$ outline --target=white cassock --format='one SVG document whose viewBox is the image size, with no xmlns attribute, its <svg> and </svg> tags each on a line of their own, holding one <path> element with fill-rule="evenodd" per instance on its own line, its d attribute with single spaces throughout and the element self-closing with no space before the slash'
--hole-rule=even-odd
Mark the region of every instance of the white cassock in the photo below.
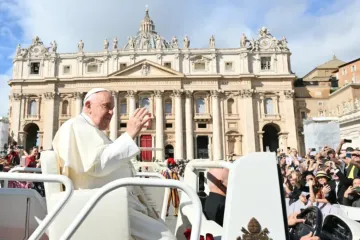
<svg viewBox="0 0 360 240">
<path fill-rule="evenodd" d="M 113 142 L 100 130 L 94 125 L 89 117 L 83 113 L 77 117 L 69 120 L 62 125 L 56 135 L 53 141 L 53 148 L 57 155 L 60 167 L 63 169 L 63 174 L 68 176 L 72 181 L 75 189 L 92 189 L 99 188 L 114 180 L 127 177 L 135 177 L 136 172 L 130 159 L 139 153 L 139 148 L 131 137 L 126 133 L 123 134 Z M 165 240 L 176 239 L 173 234 L 169 231 L 164 222 L 159 218 L 155 217 L 156 213 L 150 205 L 141 187 L 127 187 L 129 194 L 129 209 L 131 234 L 135 239 L 144 240 L 154 240 L 158 239 Z"/>
</svg>

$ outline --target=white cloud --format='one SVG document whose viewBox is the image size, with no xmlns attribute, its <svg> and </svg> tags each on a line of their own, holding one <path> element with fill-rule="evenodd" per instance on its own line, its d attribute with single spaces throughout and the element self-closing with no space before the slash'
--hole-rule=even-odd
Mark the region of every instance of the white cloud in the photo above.
<svg viewBox="0 0 360 240">
<path fill-rule="evenodd" d="M 218 47 L 238 47 L 241 33 L 245 32 L 249 37 L 254 37 L 260 27 L 264 25 L 268 27 L 271 33 L 279 39 L 283 36 L 287 37 L 292 54 L 292 68 L 298 75 L 302 76 L 316 66 L 330 59 L 334 53 L 342 60 L 347 61 L 357 58 L 360 51 L 358 24 L 360 20 L 360 1 L 348 0 L 345 5 L 342 0 L 332 0 L 323 5 L 317 16 L 309 10 L 310 0 L 296 1 L 281 0 L 269 1 L 258 0 L 246 1 L 217 0 L 207 4 L 188 0 L 179 1 L 155 0 L 122 1 L 114 0 L 101 1 L 93 0 L 51 0 L 17 0 L 17 4 L 6 6 L 17 20 L 24 32 L 23 41 L 29 43 L 34 36 L 39 35 L 45 44 L 55 39 L 58 43 L 60 52 L 74 52 L 80 39 L 84 41 L 86 51 L 101 51 L 104 38 L 112 39 L 116 35 L 123 46 L 128 36 L 136 34 L 144 14 L 145 5 L 149 4 L 150 14 L 156 25 L 156 30 L 169 41 L 174 34 L 181 40 L 185 34 L 189 35 L 193 47 L 206 47 L 211 34 L 215 35 Z"/>
</svg>

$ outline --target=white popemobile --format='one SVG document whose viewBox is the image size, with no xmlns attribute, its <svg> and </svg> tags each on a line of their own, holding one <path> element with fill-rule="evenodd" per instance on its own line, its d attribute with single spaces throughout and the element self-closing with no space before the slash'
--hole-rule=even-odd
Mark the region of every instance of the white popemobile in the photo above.
<svg viewBox="0 0 360 240">
<path fill-rule="evenodd" d="M 147 163 L 135 163 L 136 168 L 147 166 L 154 172 L 140 172 L 133 178 L 123 178 L 112 182 L 98 189 L 88 190 L 73 190 L 72 183 L 69 178 L 59 174 L 54 151 L 45 151 L 41 153 L 42 174 L 36 174 L 40 169 L 15 168 L 9 173 L 0 173 L 0 180 L 4 180 L 4 186 L 0 190 L 0 239 L 14 240 L 25 239 L 48 239 L 52 240 L 65 239 L 132 239 L 130 235 L 128 195 L 125 186 L 145 186 L 152 189 L 150 196 L 154 202 L 154 206 L 161 217 L 165 220 L 168 191 L 168 187 L 181 189 L 181 199 L 176 227 L 174 233 L 178 239 L 185 239 L 184 231 L 190 227 L 192 240 L 199 239 L 200 235 L 212 234 L 215 239 L 231 240 L 235 239 L 244 240 L 262 240 L 271 239 L 275 240 L 298 239 L 312 231 L 323 240 L 360 240 L 360 209 L 338 206 L 323 219 L 323 213 L 316 207 L 307 208 L 300 214 L 306 221 L 289 229 L 287 221 L 287 208 L 281 185 L 281 178 L 274 153 L 252 153 L 238 159 L 232 163 L 221 161 L 192 160 L 187 164 L 183 181 L 165 180 L 159 172 L 165 168 L 164 164 L 155 162 Z M 225 212 L 223 228 L 213 221 L 208 221 L 203 213 L 199 196 L 199 173 L 205 171 L 210 168 L 230 168 Z M 7 182 L 15 180 L 45 182 L 46 197 L 42 198 L 34 189 L 17 189 L 7 188 Z M 254 179 L 254 172 L 263 178 L 260 182 Z M 17 171 L 25 171 L 34 173 L 14 173 Z M 208 194 L 207 186 L 205 177 L 205 193 Z M 143 175 L 150 178 L 141 178 Z"/>
</svg>

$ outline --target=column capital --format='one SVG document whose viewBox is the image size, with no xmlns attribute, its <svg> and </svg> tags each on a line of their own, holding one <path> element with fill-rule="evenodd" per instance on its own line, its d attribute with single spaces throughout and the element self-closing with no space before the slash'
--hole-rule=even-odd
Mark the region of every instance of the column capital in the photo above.
<svg viewBox="0 0 360 240">
<path fill-rule="evenodd" d="M 192 98 L 193 96 L 193 90 L 188 90 L 184 91 L 186 98 Z"/>
<path fill-rule="evenodd" d="M 254 89 L 245 89 L 241 90 L 241 97 L 244 98 L 252 98 L 253 94 L 255 93 Z"/>
<path fill-rule="evenodd" d="M 286 99 L 292 99 L 294 96 L 294 90 L 284 90 L 283 92 Z"/>
<path fill-rule="evenodd" d="M 57 95 L 59 94 L 55 92 L 46 92 L 45 94 L 44 92 L 44 97 L 49 100 L 52 99 L 54 99 L 56 96 Z"/>
<path fill-rule="evenodd" d="M 137 91 L 132 90 L 128 90 L 130 91 L 127 91 L 127 93 L 126 97 L 130 98 L 134 98 L 136 95 Z"/>
<path fill-rule="evenodd" d="M 76 99 L 82 99 L 83 93 L 79 92 L 75 92 L 74 94 L 73 92 L 73 97 Z"/>
<path fill-rule="evenodd" d="M 174 97 L 181 97 L 183 93 L 183 90 L 179 89 L 177 90 L 173 90 L 173 93 Z"/>
<path fill-rule="evenodd" d="M 157 98 L 162 98 L 162 96 L 164 92 L 163 90 L 155 90 L 154 92 L 154 96 Z"/>
<path fill-rule="evenodd" d="M 11 96 L 13 100 L 19 101 L 20 100 L 23 98 L 23 94 L 21 93 L 13 93 Z"/>
<path fill-rule="evenodd" d="M 119 93 L 117 92 L 119 91 L 110 91 L 110 92 L 113 97 L 117 97 Z"/>
<path fill-rule="evenodd" d="M 211 90 L 210 92 L 211 96 L 215 98 L 219 98 L 221 93 L 220 91 L 216 90 Z"/>
</svg>

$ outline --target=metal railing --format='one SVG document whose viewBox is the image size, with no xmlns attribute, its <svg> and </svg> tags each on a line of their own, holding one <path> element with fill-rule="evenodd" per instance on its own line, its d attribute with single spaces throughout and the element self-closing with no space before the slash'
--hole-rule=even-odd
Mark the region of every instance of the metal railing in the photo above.
<svg viewBox="0 0 360 240">
<path fill-rule="evenodd" d="M 191 170 L 194 170 L 200 168 L 225 168 L 230 169 L 232 165 L 233 164 L 224 160 L 220 160 L 218 161 L 208 161 L 210 162 L 204 161 L 198 161 L 200 162 L 191 161 L 188 163 L 186 167 L 190 167 L 194 168 Z"/>
<path fill-rule="evenodd" d="M 9 172 L 8 170 L 8 173 L 21 172 L 29 172 L 42 173 L 41 168 L 37 168 L 21 167 L 16 167 L 12 168 Z M 4 183 L 4 188 L 8 188 L 8 180 L 5 180 Z"/>
<path fill-rule="evenodd" d="M 66 230 L 60 239 L 65 240 L 71 239 L 73 235 L 98 202 L 107 194 L 112 191 L 121 187 L 132 186 L 143 186 L 164 187 L 179 188 L 187 194 L 191 200 L 193 205 L 196 210 L 194 214 L 193 224 L 192 229 L 191 240 L 198 240 L 199 238 L 201 225 L 202 209 L 201 203 L 194 189 L 187 185 L 177 180 L 150 179 L 134 178 L 122 178 L 109 183 L 104 186 L 93 196 L 90 199 L 83 208 Z"/>
<path fill-rule="evenodd" d="M 162 205 L 161 214 L 160 218 L 164 220 L 165 223 L 166 218 L 167 208 L 167 204 L 170 191 L 170 189 L 168 188 L 165 189 L 163 204 Z M 162 179 L 166 179 L 162 174 L 153 172 L 137 172 L 136 175 L 136 177 L 154 177 Z"/>
<path fill-rule="evenodd" d="M 28 239 L 29 240 L 37 240 L 41 238 L 45 231 L 63 208 L 70 198 L 73 192 L 73 187 L 72 183 L 70 179 L 62 175 L 48 174 L 39 174 L 17 173 L 0 173 L 0 179 L 9 181 L 10 180 L 19 181 L 46 182 L 50 182 L 55 183 L 53 182 L 61 183 L 65 186 L 64 197 L 65 198 L 61 199 L 39 224 L 39 225 Z"/>
</svg>

